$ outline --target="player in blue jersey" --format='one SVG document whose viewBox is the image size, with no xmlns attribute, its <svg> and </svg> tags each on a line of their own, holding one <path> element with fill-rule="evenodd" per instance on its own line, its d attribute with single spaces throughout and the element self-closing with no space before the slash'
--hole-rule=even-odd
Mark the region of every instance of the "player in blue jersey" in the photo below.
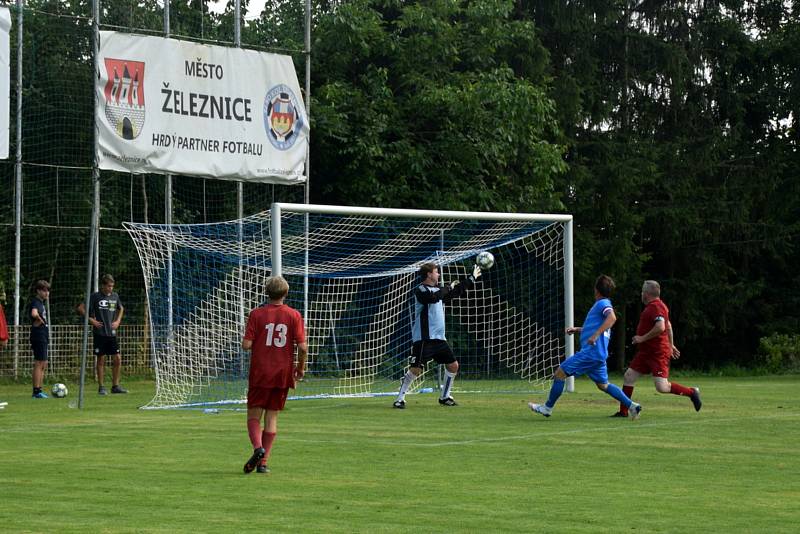
<svg viewBox="0 0 800 534">
<path fill-rule="evenodd" d="M 426 361 L 432 359 L 445 366 L 445 381 L 438 403 L 444 406 L 456 406 L 457 404 L 450 394 L 454 380 L 459 368 L 459 364 L 446 340 L 445 333 L 445 320 L 443 304 L 461 296 L 474 285 L 477 278 L 481 276 L 481 268 L 475 264 L 472 274 L 462 280 L 440 287 L 439 282 L 440 275 L 438 266 L 433 263 L 425 263 L 420 267 L 419 274 L 422 279 L 421 284 L 414 289 L 415 310 L 412 331 L 412 362 L 402 381 L 398 395 L 393 404 L 394 408 L 405 409 L 405 396 L 413 381 L 419 376 Z"/>
<path fill-rule="evenodd" d="M 609 383 L 606 361 L 611 328 L 617 320 L 609 298 L 615 287 L 614 281 L 606 275 L 600 275 L 595 282 L 595 302 L 587 315 L 582 327 L 568 327 L 565 332 L 569 335 L 580 333 L 581 347 L 579 351 L 562 362 L 556 371 L 548 399 L 545 404 L 528 403 L 531 410 L 546 417 L 550 416 L 557 400 L 563 393 L 566 377 L 586 375 L 595 382 L 598 388 L 611 396 L 628 408 L 630 418 L 635 419 L 639 417 L 642 407 L 634 402 L 616 385 Z"/>
</svg>

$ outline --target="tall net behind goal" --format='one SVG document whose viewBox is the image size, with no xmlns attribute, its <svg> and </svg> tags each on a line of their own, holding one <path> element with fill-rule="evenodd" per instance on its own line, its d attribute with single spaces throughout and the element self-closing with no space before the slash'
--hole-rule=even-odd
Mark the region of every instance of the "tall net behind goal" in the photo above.
<svg viewBox="0 0 800 534">
<path fill-rule="evenodd" d="M 413 290 L 420 281 L 416 276 L 420 265 L 431 261 L 440 265 L 443 284 L 469 275 L 477 252 L 491 250 L 497 261 L 465 296 L 445 306 L 447 338 L 461 365 L 454 391 L 510 392 L 540 390 L 565 353 L 564 324 L 572 306 L 565 299 L 565 284 L 570 278 L 567 235 L 569 216 L 536 216 L 280 205 L 280 224 L 275 226 L 268 211 L 241 220 L 203 225 L 168 225 L 125 224 L 139 252 L 147 288 L 156 374 L 156 393 L 148 408 L 241 404 L 246 397 L 249 354 L 239 348 L 249 310 L 265 302 L 264 281 L 276 268 L 291 285 L 287 303 L 305 315 L 309 350 L 308 373 L 293 394 L 301 397 L 378 395 L 395 393 L 410 360 Z M 439 368 L 431 363 L 414 385 L 415 391 L 431 391 L 439 387 Z M 273 226 L 280 229 L 280 261 L 273 262 Z"/>
</svg>

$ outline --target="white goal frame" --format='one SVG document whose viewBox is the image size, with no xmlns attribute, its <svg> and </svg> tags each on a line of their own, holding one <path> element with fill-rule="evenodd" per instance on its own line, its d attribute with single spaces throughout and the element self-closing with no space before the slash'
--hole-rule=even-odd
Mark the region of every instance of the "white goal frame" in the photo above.
<svg viewBox="0 0 800 534">
<path fill-rule="evenodd" d="M 554 223 L 563 223 L 565 232 L 563 244 L 564 264 L 564 316 L 565 326 L 572 326 L 574 322 L 573 275 L 573 216 L 568 214 L 551 214 L 451 211 L 381 208 L 286 203 L 273 203 L 271 207 L 270 225 L 272 275 L 282 275 L 282 239 L 281 214 L 285 213 L 372 216 L 380 216 L 423 219 L 428 218 L 470 220 L 503 221 L 520 221 Z M 571 356 L 574 352 L 573 339 L 564 332 L 565 357 Z M 574 377 L 567 378 L 566 391 L 570 392 L 574 391 Z M 308 279 L 306 274 L 303 301 L 307 303 Z M 308 308 L 307 304 L 303 307 L 306 314 Z"/>
</svg>

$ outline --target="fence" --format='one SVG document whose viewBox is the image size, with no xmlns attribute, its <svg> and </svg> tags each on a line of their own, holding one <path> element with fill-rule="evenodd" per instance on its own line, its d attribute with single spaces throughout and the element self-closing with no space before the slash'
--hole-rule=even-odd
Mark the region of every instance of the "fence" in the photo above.
<svg viewBox="0 0 800 534">
<path fill-rule="evenodd" d="M 98 273 L 112 273 L 125 307 L 125 333 L 121 338 L 124 364 L 136 373 L 147 370 L 151 356 L 146 343 L 147 304 L 141 268 L 134 246 L 122 227 L 122 221 L 200 223 L 228 220 L 267 209 L 273 201 L 302 202 L 308 193 L 302 187 L 220 181 L 190 176 L 136 175 L 94 169 L 94 68 L 95 18 L 99 29 L 170 37 L 292 54 L 297 70 L 302 71 L 307 57 L 302 20 L 304 0 L 285 2 L 281 7 L 299 13 L 299 24 L 276 27 L 270 14 L 248 14 L 237 5 L 223 13 L 211 13 L 208 0 L 174 3 L 150 0 L 113 0 L 89 2 L 34 1 L 0 2 L 11 10 L 10 158 L 0 162 L 0 302 L 4 302 L 11 333 L 10 345 L 0 353 L 0 376 L 17 378 L 30 373 L 27 305 L 32 295 L 30 288 L 38 278 L 51 281 L 50 316 L 52 347 L 49 373 L 76 373 L 82 335 L 74 307 L 84 300 L 93 206 L 97 203 L 99 215 L 98 245 L 91 277 L 96 280 Z"/>
<path fill-rule="evenodd" d="M 51 382 L 58 378 L 74 377 L 79 375 L 82 355 L 83 333 L 83 325 L 65 325 L 51 325 L 48 366 L 48 373 Z M 118 337 L 124 375 L 149 376 L 152 372 L 152 358 L 148 326 L 123 324 Z M 12 327 L 8 328 L 10 336 L 9 347 L 13 347 L 15 343 L 19 343 L 19 349 L 16 354 L 13 350 L 3 350 L 0 354 L 0 362 L 1 376 L 17 379 L 26 379 L 31 376 L 33 361 L 29 340 L 30 326 Z M 91 349 L 92 338 L 90 333 L 89 341 L 89 352 L 86 363 L 87 378 L 92 376 L 95 361 Z"/>
</svg>

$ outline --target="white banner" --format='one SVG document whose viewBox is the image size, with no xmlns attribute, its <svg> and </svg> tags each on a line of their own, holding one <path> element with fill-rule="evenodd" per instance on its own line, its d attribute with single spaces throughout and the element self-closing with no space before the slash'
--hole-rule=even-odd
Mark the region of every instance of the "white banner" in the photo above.
<svg viewBox="0 0 800 534">
<path fill-rule="evenodd" d="M 305 182 L 304 164 L 308 143 L 309 124 L 292 59 L 288 56 L 153 37 L 101 31 L 95 118 L 98 130 L 97 160 L 101 169 L 138 173 L 167 173 L 285 184 Z"/>
<path fill-rule="evenodd" d="M 9 37 L 11 26 L 11 20 L 9 8 L 0 7 L 0 159 L 8 159 L 9 134 L 10 112 L 9 114 L 10 90 L 10 46 Z"/>
</svg>

